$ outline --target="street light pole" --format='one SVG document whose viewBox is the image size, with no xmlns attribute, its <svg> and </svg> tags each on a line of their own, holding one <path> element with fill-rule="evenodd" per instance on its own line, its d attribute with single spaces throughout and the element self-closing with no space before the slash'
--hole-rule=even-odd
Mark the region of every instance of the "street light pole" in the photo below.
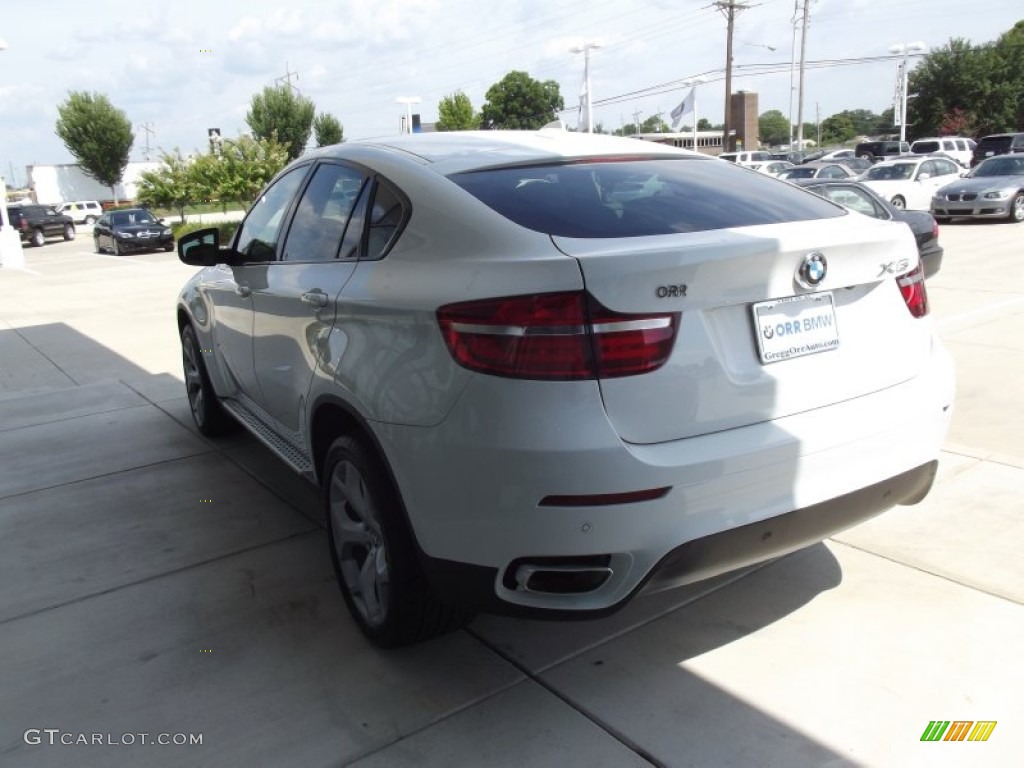
<svg viewBox="0 0 1024 768">
<path fill-rule="evenodd" d="M 906 142 L 906 126 L 908 91 L 908 73 L 907 69 L 909 52 L 919 52 L 927 50 L 927 45 L 919 40 L 911 43 L 898 44 L 891 46 L 889 50 L 895 54 L 902 54 L 902 60 L 900 72 L 900 142 Z"/>
<path fill-rule="evenodd" d="M 591 87 L 589 72 L 589 50 L 601 48 L 600 44 L 590 42 L 586 42 L 581 46 L 572 47 L 568 50 L 572 53 L 584 53 L 585 60 L 584 81 L 584 85 L 586 96 L 586 122 L 587 128 L 586 132 L 593 133 L 593 117 Z"/>
</svg>

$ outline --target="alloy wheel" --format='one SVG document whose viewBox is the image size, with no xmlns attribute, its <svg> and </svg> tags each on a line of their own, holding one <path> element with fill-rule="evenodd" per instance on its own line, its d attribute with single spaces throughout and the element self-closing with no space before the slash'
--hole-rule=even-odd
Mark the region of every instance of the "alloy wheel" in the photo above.
<svg viewBox="0 0 1024 768">
<path fill-rule="evenodd" d="M 366 480 L 359 468 L 349 460 L 343 459 L 334 466 L 328 485 L 328 509 L 339 569 L 346 589 L 362 619 L 371 627 L 380 627 L 387 620 L 390 586 L 390 572 L 386 543 L 381 530 L 378 511 L 373 498 L 369 493 Z"/>
</svg>

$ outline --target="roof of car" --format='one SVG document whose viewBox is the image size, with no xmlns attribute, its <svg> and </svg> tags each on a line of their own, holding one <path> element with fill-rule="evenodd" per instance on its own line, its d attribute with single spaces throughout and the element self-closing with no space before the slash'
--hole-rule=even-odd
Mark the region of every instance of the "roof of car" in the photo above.
<svg viewBox="0 0 1024 768">
<path fill-rule="evenodd" d="M 346 154 L 345 148 L 355 151 L 359 148 L 377 148 L 404 153 L 446 175 L 452 173 L 480 168 L 587 157 L 632 157 L 669 156 L 714 159 L 690 151 L 654 142 L 596 134 L 578 133 L 555 129 L 543 129 L 536 131 L 485 131 L 443 132 L 361 140 L 316 150 L 311 156 Z"/>
</svg>

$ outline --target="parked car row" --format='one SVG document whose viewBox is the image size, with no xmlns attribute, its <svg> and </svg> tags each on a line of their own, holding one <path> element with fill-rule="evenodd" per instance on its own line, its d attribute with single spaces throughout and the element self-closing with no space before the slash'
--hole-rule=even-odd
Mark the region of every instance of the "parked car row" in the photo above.
<svg viewBox="0 0 1024 768">
<path fill-rule="evenodd" d="M 48 238 L 62 237 L 66 241 L 76 238 L 76 223 L 95 223 L 93 230 L 94 245 L 98 253 L 109 251 L 115 255 L 155 250 L 172 251 L 175 242 L 170 228 L 148 210 L 141 208 L 118 209 L 104 213 L 95 200 L 51 206 L 32 204 L 9 205 L 7 210 L 11 225 L 19 231 L 22 241 L 36 247 L 43 246 Z M 80 217 L 77 221 L 70 213 Z"/>
</svg>

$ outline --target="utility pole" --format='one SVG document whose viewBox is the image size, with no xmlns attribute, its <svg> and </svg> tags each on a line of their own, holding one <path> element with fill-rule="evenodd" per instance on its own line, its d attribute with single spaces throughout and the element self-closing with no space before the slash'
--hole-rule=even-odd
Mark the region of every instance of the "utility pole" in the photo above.
<svg viewBox="0 0 1024 768">
<path fill-rule="evenodd" d="M 806 39 L 809 16 L 809 7 L 811 0 L 803 0 L 803 14 L 801 42 L 799 77 L 798 116 L 798 149 L 803 151 L 803 123 L 804 85 L 805 69 Z"/>
<path fill-rule="evenodd" d="M 639 109 L 635 108 L 635 110 L 633 114 L 634 118 L 635 134 L 638 135 L 640 134 L 640 116 L 642 113 Z"/>
<path fill-rule="evenodd" d="M 294 92 L 299 92 L 299 89 L 290 82 L 293 76 L 297 82 L 299 73 L 290 71 L 289 63 L 286 60 L 286 74 L 275 79 L 275 83 L 280 83 L 284 82 L 289 89 Z"/>
<path fill-rule="evenodd" d="M 150 158 L 150 136 L 155 134 L 154 133 L 151 122 L 146 122 L 141 125 L 142 130 L 146 132 L 145 142 L 144 159 L 149 162 Z"/>
<path fill-rule="evenodd" d="M 727 21 L 727 37 L 724 116 L 723 145 L 726 151 L 732 151 L 734 147 L 730 134 L 732 129 L 731 110 L 732 75 L 733 45 L 734 21 L 737 12 L 748 9 L 749 5 L 732 0 L 718 0 L 713 3 L 723 14 Z"/>
</svg>

